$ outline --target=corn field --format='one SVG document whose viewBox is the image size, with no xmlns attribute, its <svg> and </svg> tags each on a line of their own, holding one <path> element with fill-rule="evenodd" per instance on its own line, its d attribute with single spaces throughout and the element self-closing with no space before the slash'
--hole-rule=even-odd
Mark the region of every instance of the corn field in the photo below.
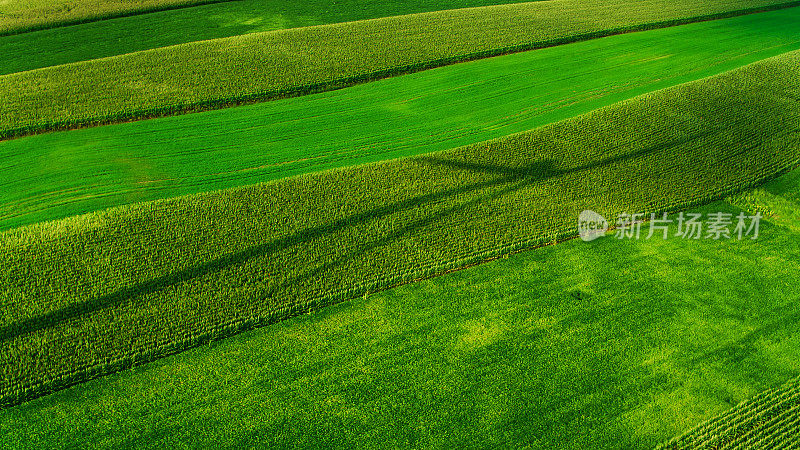
<svg viewBox="0 0 800 450">
<path fill-rule="evenodd" d="M 0 302 L 6 306 L 0 319 L 0 404 L 13 404 L 73 384 L 336 302 L 518 251 L 575 237 L 578 212 L 590 208 L 609 218 L 621 212 L 658 213 L 705 203 L 752 186 L 798 166 L 800 162 L 800 81 L 797 76 L 800 52 L 793 52 L 707 79 L 656 92 L 542 128 L 477 145 L 410 158 L 298 176 L 264 184 L 132 205 L 0 233 Z"/>
<path fill-rule="evenodd" d="M 79 1 L 75 0 L 8 0 L 0 3 L 0 36 L 17 34 L 50 28 L 83 23 L 106 19 L 166 10 L 181 7 L 215 3 L 232 0 L 83 0 Z"/>
<path fill-rule="evenodd" d="M 615 34 L 791 6 L 800 3 L 776 0 L 642 1 L 620 0 L 560 0 L 443 11 L 244 35 L 229 38 L 189 43 L 118 56 L 0 76 L 0 138 L 179 113 L 323 91 L 390 76 L 467 60 L 544 47 Z"/>
</svg>

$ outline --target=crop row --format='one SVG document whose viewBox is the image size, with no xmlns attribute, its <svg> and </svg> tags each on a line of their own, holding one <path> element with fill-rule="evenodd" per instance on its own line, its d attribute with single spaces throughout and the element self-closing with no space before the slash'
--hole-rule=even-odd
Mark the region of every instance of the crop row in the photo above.
<svg viewBox="0 0 800 450">
<path fill-rule="evenodd" d="M 87 0 L 75 1 L 51 0 L 39 1 L 32 5 L 27 0 L 11 0 L 1 3 L 0 8 L 0 36 L 18 34 L 32 31 L 77 24 L 113 18 L 166 10 L 183 7 L 223 2 L 232 0 Z"/>
<path fill-rule="evenodd" d="M 0 399 L 7 405 L 83 380 L 335 302 L 518 251 L 575 237 L 578 213 L 588 208 L 610 218 L 623 211 L 660 212 L 708 202 L 755 185 L 800 163 L 800 82 L 795 75 L 800 52 L 793 52 L 714 77 L 657 92 L 531 131 L 489 142 L 421 156 L 294 177 L 260 185 L 144 203 L 27 227 L 0 234 L 0 358 Z"/>
<path fill-rule="evenodd" d="M 431 11 L 511 3 L 523 3 L 527 0 L 405 0 L 401 2 L 366 2 L 362 0 L 320 0 L 297 2 L 288 2 L 284 0 L 235 0 L 195 7 L 177 6 L 156 14 L 136 14 L 109 20 L 94 21 L 76 26 L 51 28 L 34 33 L 23 33 L 12 36 L 0 36 L 0 75 L 107 57 L 191 42 L 222 38 L 252 33 L 307 26 L 347 22 Z M 38 2 L 53 0 L 34 0 Z"/>
<path fill-rule="evenodd" d="M 466 60 L 543 47 L 630 31 L 661 27 L 796 5 L 800 3 L 775 0 L 712 0 L 701 2 L 690 0 L 561 0 L 444 11 L 245 35 L 162 48 L 108 58 L 0 76 L 0 138 L 45 131 L 220 107 L 239 103 L 305 94 Z"/>
<path fill-rule="evenodd" d="M 252 184 L 310 172 L 432 152 L 502 137 L 567 118 L 646 92 L 719 73 L 800 47 L 800 7 L 784 10 L 618 36 L 459 64 L 408 76 L 393 78 L 334 92 L 205 113 L 94 128 L 77 132 L 57 132 L 0 142 L 0 231 L 41 221 L 58 219 L 119 205 Z M 577 68 L 568 79 L 562 75 L 566 64 Z"/>
<path fill-rule="evenodd" d="M 740 404 L 679 437 L 675 438 L 659 447 L 663 449 L 713 448 L 718 449 L 784 448 L 800 445 L 800 378 L 793 380 L 778 388 L 764 392 L 751 399 Z"/>
</svg>

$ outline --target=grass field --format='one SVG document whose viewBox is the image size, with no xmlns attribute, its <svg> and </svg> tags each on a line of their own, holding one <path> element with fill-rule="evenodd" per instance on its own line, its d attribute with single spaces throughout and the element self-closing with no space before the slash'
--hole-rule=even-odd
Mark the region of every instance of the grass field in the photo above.
<svg viewBox="0 0 800 450">
<path fill-rule="evenodd" d="M 798 4 L 771 0 L 708 0 L 698 4 L 693 0 L 655 0 L 644 2 L 625 0 L 558 0 L 445 11 L 253 34 L 209 41 L 203 41 L 96 60 L 0 76 L 0 93 L 5 101 L 0 104 L 0 137 L 10 137 L 50 130 L 148 117 L 316 92 L 460 61 L 585 39 L 622 32 L 669 25 L 750 10 Z"/>
<path fill-rule="evenodd" d="M 123 448 L 275 448 L 800 449 L 800 37 L 800 0 L 302 0 L 0 0 L 0 449 Z M 585 242 L 587 209 L 608 219 L 608 236 Z M 618 218 L 644 219 L 640 233 L 625 231 Z M 672 213 L 669 229 L 652 229 L 666 212 Z M 696 238 L 688 237 L 694 214 L 702 220 Z"/>
<path fill-rule="evenodd" d="M 0 171 L 0 230 L 41 221 L 58 219 L 118 205 L 245 185 L 315 171 L 438 151 L 500 137 L 564 119 L 653 90 L 709 76 L 800 47 L 800 7 L 778 11 L 610 37 L 450 66 L 321 94 L 195 114 L 66 132 L 53 133 L 0 142 L 0 155 L 5 163 Z M 574 67 L 567 76 L 562 67 Z"/>
<path fill-rule="evenodd" d="M 768 390 L 712 419 L 688 433 L 661 446 L 660 449 L 719 449 L 752 448 L 787 449 L 800 447 L 800 379 L 794 379 L 779 388 Z"/>
<path fill-rule="evenodd" d="M 800 444 L 800 397 L 799 393 L 800 379 L 793 379 L 782 386 L 770 389 L 742 402 L 734 407 L 662 445 L 661 449 L 696 449 L 797 448 Z M 795 234 L 800 233 L 800 170 L 771 182 L 762 188 L 736 196 L 730 200 L 734 206 L 763 214 L 782 229 Z M 791 246 L 785 250 L 785 254 L 795 258 L 800 248 L 795 238 Z M 787 276 L 790 283 L 796 279 L 796 275 Z M 789 306 L 786 311 L 793 311 L 797 308 Z"/>
<path fill-rule="evenodd" d="M 192 446 L 221 448 L 311 446 L 359 447 L 470 447 L 480 442 L 483 446 L 548 448 L 651 448 L 759 393 L 800 375 L 800 323 L 796 306 L 800 293 L 800 219 L 783 215 L 784 205 L 800 210 L 800 170 L 740 197 L 698 209 L 702 213 L 726 211 L 736 214 L 743 203 L 766 215 L 758 241 L 617 240 L 609 237 L 589 243 L 572 241 L 517 255 L 433 279 L 374 294 L 195 349 L 0 411 L 0 447 L 57 448 L 79 442 L 94 448 Z"/>
<path fill-rule="evenodd" d="M 5 0 L 0 3 L 0 36 L 27 32 L 34 30 L 70 25 L 103 19 L 144 13 L 230 0 L 87 0 Z"/>
<path fill-rule="evenodd" d="M 791 52 L 715 77 L 664 90 L 527 133 L 487 143 L 413 158 L 301 176 L 261 185 L 143 204 L 23 228 L 0 234 L 0 296 L 8 307 L 0 318 L 0 348 L 9 364 L 2 366 L 2 401 L 10 403 L 203 342 L 384 287 L 574 235 L 577 213 L 588 207 L 610 217 L 622 211 L 658 212 L 705 202 L 772 177 L 800 162 L 800 82 L 795 75 L 800 53 Z"/>
</svg>

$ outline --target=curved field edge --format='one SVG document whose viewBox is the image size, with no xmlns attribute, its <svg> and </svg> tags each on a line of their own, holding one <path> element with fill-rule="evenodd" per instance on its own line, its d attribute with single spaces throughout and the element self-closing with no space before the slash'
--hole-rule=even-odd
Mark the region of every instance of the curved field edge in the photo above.
<svg viewBox="0 0 800 450">
<path fill-rule="evenodd" d="M 658 449 L 698 449 L 711 448 L 715 449 L 752 448 L 788 448 L 789 444 L 800 445 L 800 377 L 780 387 L 766 391 L 749 400 L 743 402 L 681 436 L 661 445 Z"/>
<path fill-rule="evenodd" d="M 116 206 L 257 183 L 305 173 L 445 150 L 536 128 L 654 90 L 714 75 L 775 55 L 800 48 L 800 7 L 772 12 L 610 37 L 450 66 L 327 93 L 210 112 L 34 136 L 0 142 L 0 231 L 41 221 L 54 220 Z M 574 67 L 566 78 L 563 67 Z"/>
<path fill-rule="evenodd" d="M 110 1 L 104 0 L 82 1 L 78 7 L 70 6 L 68 2 L 52 2 L 43 8 L 31 7 L 30 3 L 23 8 L 8 10 L 15 4 L 13 0 L 0 4 L 0 37 L 21 34 L 35 31 L 81 24 L 117 18 L 192 7 L 196 6 L 234 1 L 239 0 L 149 0 L 133 2 L 127 1 Z M 60 13 L 66 9 L 67 13 Z"/>
<path fill-rule="evenodd" d="M 373 291 L 575 236 L 578 212 L 590 208 L 610 218 L 623 211 L 662 212 L 704 203 L 758 184 L 796 166 L 800 160 L 800 82 L 795 75 L 800 53 L 793 52 L 707 79 L 667 89 L 529 132 L 486 143 L 418 157 L 307 175 L 249 187 L 141 204 L 0 233 L 0 297 L 7 308 L 0 324 L 0 350 L 3 355 L 1 402 L 7 406 L 73 384 L 248 329 Z"/>
<path fill-rule="evenodd" d="M 789 221 L 774 204 L 798 202 L 800 170 L 746 194 L 747 214 L 764 213 L 758 240 L 615 239 L 610 237 L 586 243 L 575 240 L 421 282 L 370 295 L 200 347 L 0 411 L 0 447 L 64 448 L 77 443 L 91 448 L 148 447 L 219 447 L 221 442 L 232 448 L 328 447 L 465 448 L 480 442 L 490 447 L 577 448 L 650 448 L 766 389 L 798 376 L 800 325 L 794 306 L 800 295 L 800 282 L 794 275 L 800 268 L 800 216 Z M 690 212 L 739 214 L 738 201 L 729 199 Z M 784 182 L 790 193 L 774 188 Z"/>
<path fill-rule="evenodd" d="M 360 0 L 317 0 L 298 2 L 288 2 L 280 0 L 239 0 L 189 8 L 173 9 L 152 14 L 130 16 L 10 36 L 0 37 L 0 75 L 101 58 L 191 42 L 235 36 L 251 33 L 361 20 L 433 11 L 512 3 L 525 3 L 525 0 L 408 0 L 401 2 L 379 2 Z"/>
<path fill-rule="evenodd" d="M 695 1 L 555 0 L 546 2 L 480 7 L 268 32 L 179 45 L 91 61 L 46 68 L 0 77 L 0 89 L 5 101 L 0 104 L 0 139 L 48 131 L 164 116 L 326 91 L 378 79 L 475 59 L 528 50 L 616 34 L 797 6 L 800 2 L 725 0 L 706 1 L 699 5 Z"/>
</svg>

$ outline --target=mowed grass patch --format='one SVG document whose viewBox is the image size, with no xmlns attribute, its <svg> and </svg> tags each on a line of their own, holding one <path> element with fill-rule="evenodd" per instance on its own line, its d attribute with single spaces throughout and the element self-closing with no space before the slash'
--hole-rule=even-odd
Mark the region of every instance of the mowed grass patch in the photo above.
<svg viewBox="0 0 800 450">
<path fill-rule="evenodd" d="M 800 298 L 800 221 L 786 222 L 764 217 L 758 240 L 618 240 L 610 236 L 588 243 L 576 240 L 520 254 L 433 279 L 374 294 L 195 349 L 0 411 L 0 447 L 60 448 L 78 442 L 93 448 L 172 446 L 241 448 L 246 447 L 469 447 L 478 442 L 485 446 L 545 448 L 649 448 L 721 413 L 745 399 L 800 375 L 800 323 L 795 305 Z M 800 194 L 797 171 L 792 185 L 777 191 L 773 182 L 759 190 L 788 200 Z M 694 210 L 701 213 L 726 212 L 736 215 L 742 210 L 724 201 Z"/>
<path fill-rule="evenodd" d="M 366 0 L 317 0 L 295 1 L 269 0 L 233 0 L 220 3 L 210 3 L 190 8 L 175 9 L 130 17 L 123 17 L 71 26 L 0 37 L 0 74 L 5 74 L 129 53 L 190 42 L 228 37 L 251 33 L 345 22 L 416 13 L 500 4 L 525 3 L 520 0 L 407 0 L 400 2 L 390 2 Z"/>
<path fill-rule="evenodd" d="M 795 75 L 800 54 L 792 52 L 710 78 L 653 93 L 529 132 L 486 143 L 411 158 L 300 176 L 259 185 L 134 205 L 0 233 L 0 297 L 6 306 L 0 319 L 0 350 L 6 363 L 0 369 L 0 397 L 6 405 L 206 342 L 373 291 L 574 236 L 578 212 L 591 208 L 609 217 L 623 211 L 659 212 L 704 202 L 753 185 L 800 163 L 800 82 Z"/>
<path fill-rule="evenodd" d="M 444 11 L 254 34 L 156 49 L 108 58 L 34 70 L 0 77 L 0 138 L 192 111 L 312 93 L 467 60 L 565 43 L 629 31 L 660 27 L 750 11 L 784 7 L 791 4 L 775 0 L 710 0 L 699 3 L 692 0 L 654 0 L 646 2 L 626 0 L 559 0 Z"/>
<path fill-rule="evenodd" d="M 80 0 L 5 0 L 0 3 L 0 36 L 16 34 L 42 29 L 82 23 L 116 17 L 132 15 L 177 8 L 233 0 Z"/>
<path fill-rule="evenodd" d="M 0 157 L 5 163 L 0 172 L 0 230 L 41 221 L 57 219 L 115 206 L 256 183 L 310 172 L 420 154 L 493 139 L 571 117 L 646 92 L 718 73 L 800 47 L 800 7 L 784 10 L 611 37 L 465 63 L 370 83 L 332 92 L 215 111 L 66 132 L 53 133 L 0 142 Z"/>
</svg>

